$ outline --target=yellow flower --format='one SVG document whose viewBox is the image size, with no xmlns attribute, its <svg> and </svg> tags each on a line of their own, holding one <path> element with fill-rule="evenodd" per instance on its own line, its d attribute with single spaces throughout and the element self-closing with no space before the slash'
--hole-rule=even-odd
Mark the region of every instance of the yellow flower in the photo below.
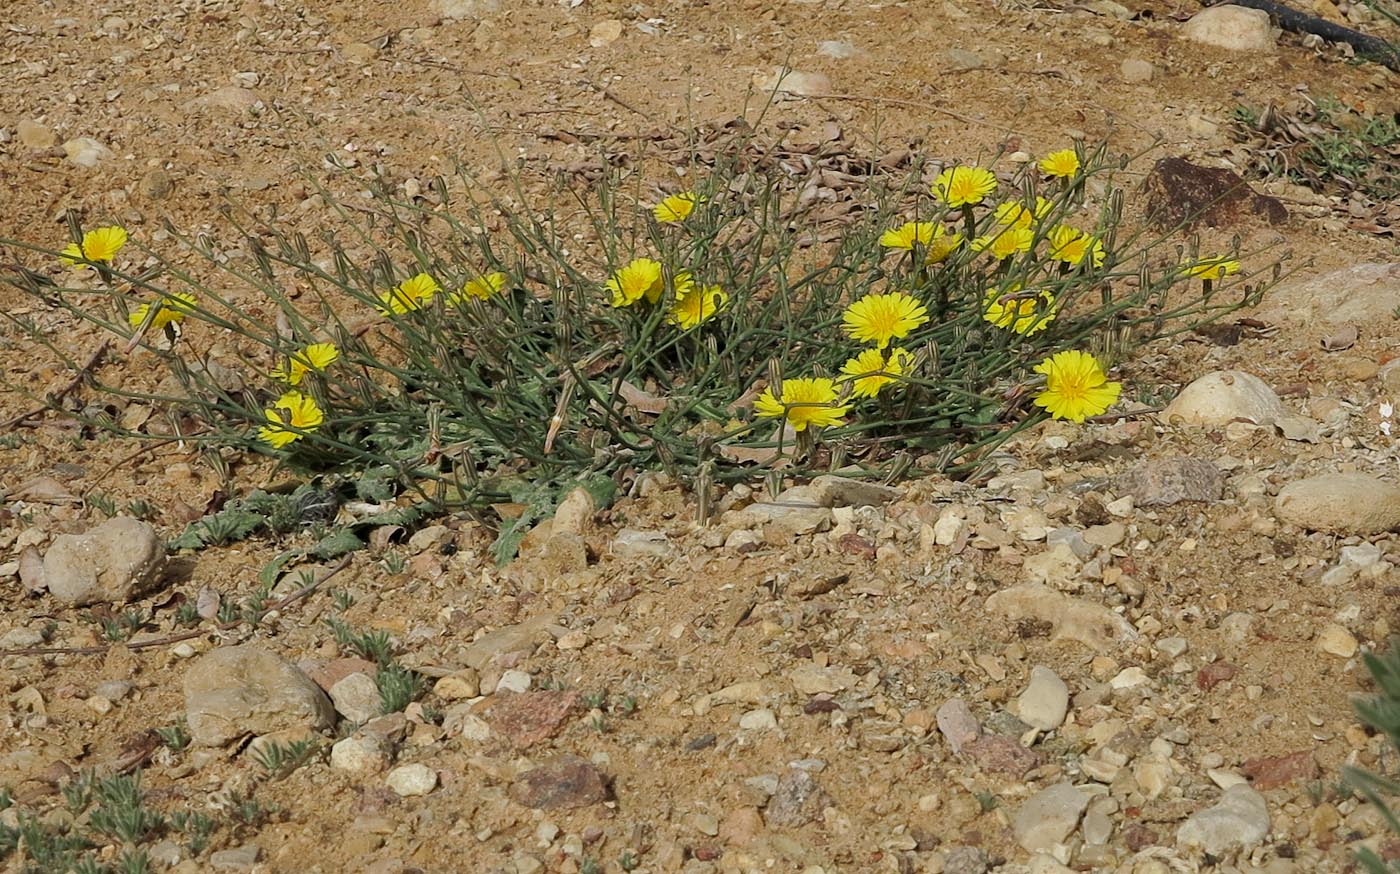
<svg viewBox="0 0 1400 874">
<path fill-rule="evenodd" d="M 1222 279 L 1227 276 L 1236 274 L 1240 272 L 1241 266 L 1239 261 L 1230 259 L 1226 256 L 1217 256 L 1200 260 L 1192 265 L 1187 266 L 1187 276 L 1209 280 Z"/>
<path fill-rule="evenodd" d="M 265 415 L 268 423 L 259 429 L 259 438 L 277 449 L 304 437 L 304 432 L 314 431 L 324 422 L 324 415 L 314 398 L 294 390 L 285 393 L 277 399 L 273 407 L 265 409 Z"/>
<path fill-rule="evenodd" d="M 66 266 L 75 268 L 85 266 L 80 259 L 95 262 L 110 263 L 118 252 L 128 240 L 128 235 L 124 228 L 117 226 L 106 226 L 93 229 L 84 233 L 81 244 L 70 242 L 61 253 L 60 259 Z"/>
<path fill-rule="evenodd" d="M 761 417 L 774 418 L 784 417 L 797 433 L 809 427 L 825 427 L 843 424 L 843 418 L 849 410 L 849 405 L 836 405 L 838 393 L 833 379 L 820 378 L 783 379 L 780 391 L 781 398 L 775 397 L 771 388 L 766 388 L 754 403 L 755 414 Z"/>
<path fill-rule="evenodd" d="M 908 374 L 915 360 L 913 354 L 902 348 L 896 347 L 888 350 L 888 357 L 878 349 L 867 349 L 857 356 L 847 360 L 842 368 L 843 376 L 840 381 L 851 381 L 853 397 L 875 397 L 884 385 L 897 381 L 896 377 Z"/>
<path fill-rule="evenodd" d="M 1008 258 L 1019 252 L 1029 251 L 1034 241 L 1034 231 L 1028 226 L 1012 225 L 999 230 L 995 235 L 979 237 L 972 241 L 972 247 L 977 251 L 988 251 L 997 259 Z"/>
<path fill-rule="evenodd" d="M 172 323 L 181 321 L 196 307 L 197 299 L 192 293 L 176 292 L 157 302 L 142 304 L 131 311 L 128 316 L 129 324 L 136 329 L 145 323 L 152 306 L 157 308 L 155 314 L 151 317 L 150 328 L 158 330 Z"/>
<path fill-rule="evenodd" d="M 1033 297 L 1019 297 L 1022 287 L 1021 283 L 1013 283 L 1003 291 L 995 288 L 987 289 L 984 299 L 984 320 L 1000 328 L 1008 328 L 1023 336 L 1030 336 L 1046 328 L 1056 317 L 1053 295 L 1043 289 Z"/>
<path fill-rule="evenodd" d="M 994 175 L 984 168 L 959 166 L 943 170 L 933 183 L 932 192 L 949 207 L 958 207 L 977 204 L 996 189 L 997 182 Z"/>
<path fill-rule="evenodd" d="M 1046 375 L 1046 388 L 1034 400 L 1035 404 L 1047 410 L 1052 417 L 1082 423 L 1087 417 L 1101 414 L 1116 402 L 1121 392 L 1121 383 L 1108 381 L 1098 361 L 1090 354 L 1077 350 L 1067 350 L 1055 354 L 1035 367 L 1035 371 Z"/>
<path fill-rule="evenodd" d="M 501 291 L 507 280 L 506 274 L 501 272 L 494 272 L 489 274 L 485 274 L 464 284 L 459 291 L 451 293 L 448 298 L 449 303 L 458 304 L 469 298 L 484 300 Z"/>
<path fill-rule="evenodd" d="M 669 321 L 685 330 L 694 328 L 702 324 L 727 307 L 730 296 L 717 285 L 713 285 L 697 289 L 692 281 L 688 283 L 686 290 L 682 291 L 681 276 L 689 277 L 689 274 L 679 273 L 676 278 L 677 297 L 669 312 Z"/>
<path fill-rule="evenodd" d="M 1050 258 L 1074 265 L 1081 263 L 1089 255 L 1094 267 L 1102 267 L 1105 255 L 1103 243 L 1091 236 L 1075 228 L 1065 225 L 1058 225 L 1048 234 Z"/>
<path fill-rule="evenodd" d="M 606 289 L 612 292 L 612 307 L 632 306 L 644 297 L 651 303 L 655 303 L 660 297 L 664 289 L 662 265 L 653 259 L 642 258 L 634 260 L 619 270 L 607 281 Z"/>
<path fill-rule="evenodd" d="M 1066 178 L 1072 177 L 1080 171 L 1080 161 L 1074 149 L 1070 148 L 1057 151 L 1044 156 L 1038 163 L 1040 170 L 1048 176 Z"/>
<path fill-rule="evenodd" d="M 935 227 L 937 227 L 937 234 L 941 236 L 944 228 L 932 222 L 906 222 L 898 228 L 885 231 L 882 235 L 879 242 L 884 247 L 893 249 L 912 250 L 916 244 L 925 247 L 929 246 L 935 236 Z"/>
<path fill-rule="evenodd" d="M 995 209 L 994 216 L 997 222 L 1004 225 L 1013 225 L 1023 227 L 1030 227 L 1036 222 L 1047 216 L 1053 207 L 1053 203 L 1038 195 L 1033 209 L 1024 204 L 1017 202 L 1009 202 L 998 205 Z"/>
<path fill-rule="evenodd" d="M 964 239 L 962 232 L 947 234 L 941 224 L 936 226 L 933 238 L 927 249 L 926 263 L 931 264 L 941 263 L 945 260 L 960 246 Z"/>
<path fill-rule="evenodd" d="M 702 200 L 693 192 L 688 191 L 672 195 L 667 197 L 653 208 L 653 214 L 657 221 L 663 223 L 671 223 L 683 221 L 692 213 L 695 207 Z"/>
<path fill-rule="evenodd" d="M 339 349 L 332 343 L 318 343 L 309 345 L 289 358 L 286 366 L 280 366 L 272 371 L 270 375 L 273 379 L 281 380 L 292 386 L 298 386 L 307 372 L 312 370 L 323 371 L 340 356 Z"/>
<path fill-rule="evenodd" d="M 889 345 L 890 340 L 905 337 L 912 331 L 929 321 L 926 307 L 911 296 L 901 291 L 882 294 L 870 294 L 851 304 L 843 314 L 844 330 L 857 341 L 872 343 L 881 349 Z"/>
<path fill-rule="evenodd" d="M 433 297 L 442 290 L 437 281 L 425 273 L 419 273 L 380 296 L 380 302 L 376 307 L 380 313 L 387 316 L 398 315 L 417 310 L 431 301 Z"/>
</svg>

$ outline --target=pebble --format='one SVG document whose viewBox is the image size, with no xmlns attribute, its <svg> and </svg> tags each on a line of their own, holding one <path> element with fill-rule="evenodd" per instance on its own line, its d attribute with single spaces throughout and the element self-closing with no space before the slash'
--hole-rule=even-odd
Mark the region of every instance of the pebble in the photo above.
<svg viewBox="0 0 1400 874">
<path fill-rule="evenodd" d="M 1266 313 L 1260 316 L 1274 322 L 1288 322 L 1308 327 L 1321 325 L 1383 325 L 1393 318 L 1392 313 L 1400 303 L 1400 263 L 1392 262 L 1364 262 L 1318 275 L 1292 280 L 1271 289 L 1266 298 Z"/>
<path fill-rule="evenodd" d="M 955 754 L 960 754 L 965 746 L 976 740 L 981 734 L 981 729 L 978 721 L 964 700 L 960 698 L 952 698 L 941 705 L 936 714 L 936 722 L 939 730 Z"/>
<path fill-rule="evenodd" d="M 187 668 L 183 682 L 186 717 L 193 743 L 200 746 L 221 746 L 249 734 L 261 735 L 294 728 L 306 728 L 317 731 L 330 728 L 335 722 L 335 710 L 330 700 L 320 688 L 291 662 L 254 644 L 217 648 L 203 655 Z"/>
<path fill-rule="evenodd" d="M 791 768 L 779 781 L 775 791 L 764 808 L 764 818 L 768 824 L 781 828 L 797 828 L 820 818 L 824 808 L 830 805 L 832 801 L 808 769 Z"/>
<path fill-rule="evenodd" d="M 244 870 L 251 869 L 258 861 L 260 857 L 260 848 L 255 844 L 245 844 L 238 847 L 217 851 L 210 854 L 209 861 L 210 867 L 217 870 Z"/>
<path fill-rule="evenodd" d="M 1268 13 L 1261 10 L 1230 5 L 1220 5 L 1207 8 L 1197 13 L 1182 26 L 1182 33 L 1186 38 L 1196 42 L 1233 51 L 1250 52 L 1272 51 L 1275 47 L 1273 28 Z"/>
<path fill-rule="evenodd" d="M 1092 526 L 1083 531 L 1084 542 L 1090 545 L 1105 548 L 1110 548 L 1118 545 L 1125 539 L 1127 530 L 1124 524 L 1116 522 Z"/>
<path fill-rule="evenodd" d="M 500 0 L 432 0 L 430 7 L 431 11 L 449 20 L 461 20 L 465 19 L 474 20 L 481 19 L 500 11 Z"/>
<path fill-rule="evenodd" d="M 1266 801 L 1260 793 L 1247 785 L 1241 784 L 1226 789 L 1217 803 L 1192 815 L 1177 829 L 1177 844 L 1185 848 L 1196 848 L 1217 857 L 1223 856 L 1230 849 L 1239 848 L 1247 851 L 1260 844 L 1269 832 L 1270 820 Z"/>
<path fill-rule="evenodd" d="M 57 145 L 59 141 L 58 135 L 48 127 L 34 121 L 26 119 L 18 122 L 16 129 L 16 135 L 21 145 L 32 150 L 43 150 L 51 148 Z"/>
<path fill-rule="evenodd" d="M 150 592 L 159 584 L 166 560 L 165 542 L 148 523 L 124 515 L 104 522 L 83 534 L 62 534 L 55 537 L 43 560 L 44 576 L 50 593 L 57 599 L 71 605 L 82 606 L 98 603 L 125 604 Z"/>
<path fill-rule="evenodd" d="M 1317 476 L 1290 483 L 1279 492 L 1273 506 L 1280 520 L 1310 530 L 1366 535 L 1391 531 L 1400 526 L 1400 487 L 1375 477 L 1357 473 L 1340 473 Z"/>
<path fill-rule="evenodd" d="M 1012 820 L 1012 833 L 1018 845 L 1030 852 L 1049 851 L 1064 843 L 1074 831 L 1093 796 L 1090 792 L 1068 783 L 1058 783 L 1037 792 L 1025 801 Z"/>
<path fill-rule="evenodd" d="M 413 763 L 395 767 L 386 775 L 386 785 L 399 796 L 406 797 L 427 795 L 438 786 L 438 775 L 434 770 L 420 763 Z"/>
<path fill-rule="evenodd" d="M 754 86 L 759 90 L 795 96 L 820 96 L 832 93 L 832 84 L 826 74 L 798 71 L 775 66 L 769 73 L 755 72 L 752 78 Z"/>
<path fill-rule="evenodd" d="M 1017 699 L 1017 716 L 1029 725 L 1042 731 L 1052 731 L 1063 723 L 1068 711 L 1069 701 L 1069 690 L 1063 680 L 1051 669 L 1039 665 L 1032 667 L 1028 685 Z"/>
<path fill-rule="evenodd" d="M 839 60 L 850 59 L 864 53 L 850 42 L 837 40 L 825 40 L 818 43 L 817 52 L 821 56 Z"/>
<path fill-rule="evenodd" d="M 497 693 L 505 692 L 522 693 L 530 689 L 532 682 L 532 676 L 524 671 L 514 670 L 508 670 L 503 672 L 494 690 Z"/>
<path fill-rule="evenodd" d="M 1037 583 L 1042 583 L 1057 589 L 1066 589 L 1077 588 L 1077 581 L 1084 564 L 1068 543 L 1060 542 L 1051 546 L 1043 552 L 1027 557 L 1022 566 L 1026 577 Z"/>
<path fill-rule="evenodd" d="M 382 746 L 376 738 L 363 735 L 356 735 L 339 740 L 332 746 L 330 754 L 330 766 L 334 769 L 357 774 L 375 773 L 387 766 L 389 758 Z"/>
<path fill-rule="evenodd" d="M 495 733 L 504 738 L 516 749 L 524 749 L 541 743 L 555 736 L 579 708 L 581 698 L 577 691 L 553 690 L 542 690 L 530 692 L 498 694 L 492 703 L 487 722 Z"/>
<path fill-rule="evenodd" d="M 610 550 L 613 557 L 625 561 L 635 560 L 643 558 L 669 558 L 676 550 L 665 533 L 656 531 L 646 531 L 624 528 L 619 531 L 612 542 Z"/>
<path fill-rule="evenodd" d="M 480 695 L 479 675 L 477 671 L 471 668 L 467 668 L 435 681 L 433 692 L 439 698 L 445 701 L 453 701 L 476 698 Z"/>
<path fill-rule="evenodd" d="M 1337 623 L 1329 623 L 1320 630 L 1316 639 L 1316 646 L 1319 651 L 1341 658 L 1351 658 L 1357 654 L 1359 647 L 1358 639 L 1345 627 Z"/>
<path fill-rule="evenodd" d="M 86 168 L 95 168 L 101 163 L 112 159 L 116 157 L 114 152 L 98 141 L 89 137 L 82 137 L 65 141 L 62 146 L 67 160 L 78 166 Z"/>
<path fill-rule="evenodd" d="M 959 846 L 950 849 L 944 858 L 942 874 L 986 874 L 991 867 L 991 859 L 985 850 L 979 847 L 967 846 Z"/>
<path fill-rule="evenodd" d="M 1183 389 L 1160 415 L 1169 424 L 1189 424 L 1223 428 L 1241 420 L 1264 426 L 1277 426 L 1288 436 L 1292 433 L 1299 439 L 1317 430 L 1317 424 L 1287 411 L 1274 390 L 1257 377 L 1247 372 L 1233 370 L 1211 372 L 1196 379 Z"/>
<path fill-rule="evenodd" d="M 776 714 L 770 709 L 763 708 L 749 711 L 740 716 L 739 727 L 744 730 L 755 731 L 777 729 L 778 725 Z"/>
</svg>

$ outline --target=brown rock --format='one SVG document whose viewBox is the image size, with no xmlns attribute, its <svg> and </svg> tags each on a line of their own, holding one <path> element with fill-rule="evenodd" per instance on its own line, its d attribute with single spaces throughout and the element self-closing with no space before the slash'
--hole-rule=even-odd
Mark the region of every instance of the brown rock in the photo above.
<svg viewBox="0 0 1400 874">
<path fill-rule="evenodd" d="M 565 755 L 523 773 L 510 785 L 508 793 L 512 800 L 526 807 L 545 810 L 577 808 L 599 803 L 608 799 L 610 793 L 607 777 L 589 762 L 576 756 Z"/>
<path fill-rule="evenodd" d="M 1256 194 L 1242 177 L 1228 169 L 1199 167 L 1180 157 L 1159 159 L 1143 184 L 1142 190 L 1147 202 L 1146 210 L 1149 220 L 1162 229 L 1191 228 L 1202 222 L 1211 227 L 1231 226 L 1248 217 L 1258 217 L 1270 224 L 1279 224 L 1288 220 L 1288 213 L 1282 202 L 1272 197 Z"/>
<path fill-rule="evenodd" d="M 1223 492 L 1223 476 L 1215 466 L 1203 460 L 1187 457 L 1173 457 L 1150 461 L 1120 476 L 1117 483 L 1119 489 L 1134 498 L 1135 505 L 1145 507 L 1168 506 L 1187 501 L 1212 503 L 1220 499 Z"/>
<path fill-rule="evenodd" d="M 339 658 L 324 663 L 310 662 L 301 662 L 297 666 L 324 691 L 329 692 L 334 685 L 352 674 L 362 673 L 372 677 L 377 673 L 378 666 L 373 662 L 358 658 Z"/>
<path fill-rule="evenodd" d="M 524 749 L 552 738 L 561 728 L 577 707 L 580 695 L 575 691 L 545 690 L 520 693 L 500 693 L 495 696 L 487 721 L 494 731 L 503 737 L 516 749 Z"/>
<path fill-rule="evenodd" d="M 1250 778 L 1255 789 L 1262 790 L 1272 789 L 1303 780 L 1317 779 L 1319 768 L 1312 752 L 1306 750 L 1283 756 L 1265 757 L 1248 760 L 1241 767 L 1246 776 Z"/>
<path fill-rule="evenodd" d="M 728 845 L 738 847 L 747 847 L 764 827 L 764 821 L 758 808 L 745 806 L 736 808 L 728 814 L 720 826 L 718 834 L 719 839 Z"/>
<path fill-rule="evenodd" d="M 1234 678 L 1239 672 L 1239 667 L 1229 662 L 1217 661 L 1202 667 L 1198 672 L 1196 680 L 1197 685 L 1201 690 L 1208 691 L 1220 683 Z"/>
<path fill-rule="evenodd" d="M 972 741 L 963 747 L 964 754 L 984 770 L 1002 774 L 1015 779 L 1021 779 L 1032 770 L 1041 764 L 1041 757 L 1036 751 L 1027 748 L 1014 738 L 993 734 L 986 734 Z"/>
<path fill-rule="evenodd" d="M 784 828 L 796 828 L 819 819 L 824 808 L 830 805 L 831 799 L 808 771 L 794 768 L 781 778 L 776 791 L 769 800 L 764 811 L 766 821 L 773 826 Z"/>
</svg>

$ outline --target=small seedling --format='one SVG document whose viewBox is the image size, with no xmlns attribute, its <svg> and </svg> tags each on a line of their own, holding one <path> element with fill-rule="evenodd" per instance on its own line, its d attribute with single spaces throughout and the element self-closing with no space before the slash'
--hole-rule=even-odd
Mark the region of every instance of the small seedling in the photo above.
<svg viewBox="0 0 1400 874">
<path fill-rule="evenodd" d="M 88 506 L 99 511 L 109 519 L 117 515 L 117 509 L 115 500 L 109 496 L 102 493 L 92 493 L 86 496 L 85 500 Z"/>
<path fill-rule="evenodd" d="M 0 788 L 0 812 L 13 806 L 13 796 L 11 791 L 8 787 Z"/>
<path fill-rule="evenodd" d="M 189 746 L 191 740 L 186 719 L 182 715 L 174 725 L 155 729 L 163 745 L 173 752 L 181 752 Z"/>
<path fill-rule="evenodd" d="M 239 620 L 241 612 L 239 605 L 230 599 L 221 601 L 217 614 L 217 618 L 220 624 L 225 625 L 231 625 Z"/>
<path fill-rule="evenodd" d="M 400 553 L 396 551 L 387 551 L 383 556 L 381 560 L 381 565 L 388 574 L 395 576 L 402 574 L 406 570 L 407 564 L 405 557 Z"/>
<path fill-rule="evenodd" d="M 999 806 L 1001 802 L 999 798 L 996 794 L 985 791 L 977 791 L 973 793 L 980 806 L 981 811 L 985 813 L 993 810 Z"/>
<path fill-rule="evenodd" d="M 68 811 L 75 816 L 81 813 L 91 802 L 96 780 L 94 772 L 85 768 L 72 778 L 61 790 Z"/>
<path fill-rule="evenodd" d="M 602 865 L 595 859 L 590 857 L 584 859 L 581 863 L 579 869 L 580 874 L 602 874 L 603 870 Z"/>
<path fill-rule="evenodd" d="M 186 846 L 192 856 L 196 857 L 202 854 L 209 844 L 210 838 L 217 824 L 213 818 L 201 812 L 180 811 L 171 815 L 171 826 L 186 835 Z"/>
<path fill-rule="evenodd" d="M 639 703 L 635 697 L 630 695 L 624 697 L 618 706 L 615 710 L 625 716 L 630 716 L 636 712 Z"/>
<path fill-rule="evenodd" d="M 618 859 L 618 864 L 624 872 L 630 872 L 640 867 L 641 862 L 638 856 L 629 850 L 623 852 Z"/>
<path fill-rule="evenodd" d="M 195 603 L 187 600 L 181 603 L 177 608 L 174 616 L 174 620 L 176 624 L 186 627 L 192 627 L 199 624 L 200 618 L 197 607 Z"/>
<path fill-rule="evenodd" d="M 388 714 L 400 711 L 421 694 L 423 686 L 421 677 L 415 672 L 400 665 L 396 662 L 381 662 L 375 676 L 375 682 L 379 692 L 382 712 Z"/>
<path fill-rule="evenodd" d="M 355 599 L 348 590 L 342 589 L 336 589 L 332 594 L 332 604 L 334 609 L 338 612 L 343 613 L 348 611 L 355 604 Z"/>
<path fill-rule="evenodd" d="M 592 727 L 599 733 L 607 733 L 610 728 L 604 715 L 600 713 L 594 716 L 591 721 Z"/>
<path fill-rule="evenodd" d="M 382 665 L 390 661 L 392 650 L 392 644 L 388 633 L 382 630 L 367 632 L 357 632 L 347 623 L 335 617 L 329 617 L 325 620 L 340 647 L 366 659 Z"/>
<path fill-rule="evenodd" d="M 98 805 L 91 815 L 90 823 L 96 831 L 130 844 L 137 844 L 147 835 L 164 825 L 164 817 L 157 812 L 144 807 L 140 785 L 140 773 L 132 776 L 118 775 L 99 781 L 95 786 Z"/>
<path fill-rule="evenodd" d="M 125 510 L 126 514 L 139 520 L 149 520 L 155 518 L 158 514 L 159 510 L 155 505 L 144 499 L 133 499 L 127 503 Z"/>
<path fill-rule="evenodd" d="M 294 771 L 315 754 L 319 747 L 318 742 L 312 737 L 286 743 L 274 742 L 262 745 L 254 754 L 254 758 L 272 778 L 281 779 Z"/>
<path fill-rule="evenodd" d="M 245 796 L 236 793 L 232 798 L 228 810 L 231 818 L 238 824 L 251 828 L 256 828 L 266 823 L 274 811 L 272 807 L 263 804 L 251 796 Z"/>
<path fill-rule="evenodd" d="M 599 691 L 585 695 L 582 700 L 586 708 L 591 710 L 596 709 L 601 709 L 606 705 L 607 695 L 605 691 Z"/>
</svg>

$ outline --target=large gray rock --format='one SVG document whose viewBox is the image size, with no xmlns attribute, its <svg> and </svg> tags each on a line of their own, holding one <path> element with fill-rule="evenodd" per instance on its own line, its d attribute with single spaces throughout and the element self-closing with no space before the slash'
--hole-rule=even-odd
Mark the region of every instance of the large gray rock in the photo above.
<svg viewBox="0 0 1400 874">
<path fill-rule="evenodd" d="M 1219 858 L 1232 849 L 1248 850 L 1260 844 L 1269 833 L 1270 821 L 1266 801 L 1261 794 L 1246 784 L 1238 784 L 1228 788 L 1216 804 L 1192 815 L 1178 828 L 1177 841 L 1179 846 L 1201 850 Z"/>
<path fill-rule="evenodd" d="M 1400 528 L 1400 487 L 1368 475 L 1349 473 L 1321 475 L 1291 483 L 1280 491 L 1275 501 L 1275 511 L 1280 520 L 1311 530 L 1364 535 L 1376 534 Z"/>
<path fill-rule="evenodd" d="M 159 581 L 166 559 L 165 543 L 148 523 L 128 517 L 117 517 L 108 520 L 82 535 L 58 535 L 44 557 L 43 576 L 52 595 L 65 603 L 79 606 L 97 603 L 123 604 L 140 597 L 151 590 Z"/>
<path fill-rule="evenodd" d="M 292 663 L 278 655 L 250 644 L 214 649 L 191 664 L 184 677 L 184 689 L 186 717 L 194 743 L 203 746 L 221 746 L 247 735 L 259 735 L 296 728 L 307 728 L 319 731 L 335 725 L 335 711 L 330 699 L 316 684 Z"/>
<path fill-rule="evenodd" d="M 1220 5 L 1208 7 L 1195 15 L 1182 26 L 1183 35 L 1193 41 L 1234 51 L 1272 51 L 1275 47 L 1275 38 L 1268 12 L 1234 5 Z"/>
</svg>

